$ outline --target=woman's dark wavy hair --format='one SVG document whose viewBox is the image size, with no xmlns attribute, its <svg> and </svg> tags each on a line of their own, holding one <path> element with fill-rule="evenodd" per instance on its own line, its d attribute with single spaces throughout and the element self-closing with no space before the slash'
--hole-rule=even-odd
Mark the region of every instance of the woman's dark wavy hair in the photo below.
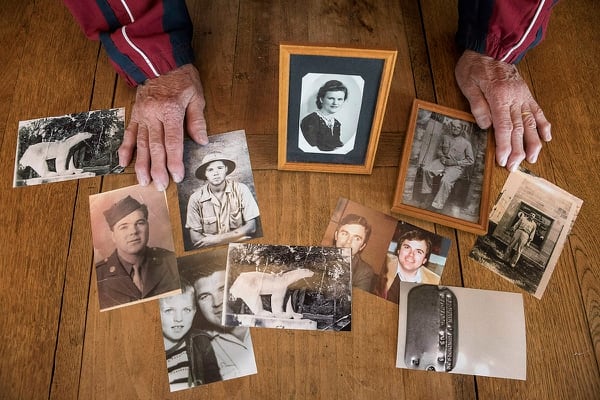
<svg viewBox="0 0 600 400">
<path fill-rule="evenodd" d="M 316 104 L 319 110 L 322 108 L 322 99 L 328 91 L 343 91 L 345 95 L 344 100 L 348 99 L 348 90 L 346 86 L 341 82 L 337 80 L 331 80 L 326 82 L 323 86 L 321 86 L 318 92 L 316 99 Z"/>
</svg>

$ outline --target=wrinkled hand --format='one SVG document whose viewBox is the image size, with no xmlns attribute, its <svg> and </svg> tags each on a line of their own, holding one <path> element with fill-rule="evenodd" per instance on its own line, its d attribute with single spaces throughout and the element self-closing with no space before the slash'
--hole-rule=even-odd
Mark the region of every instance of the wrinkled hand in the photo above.
<svg viewBox="0 0 600 400">
<path fill-rule="evenodd" d="M 183 151 L 183 142 L 184 128 L 192 139 L 199 144 L 208 144 L 206 121 L 204 117 L 205 101 L 198 71 L 192 64 L 186 64 L 164 75 L 148 80 L 137 88 L 136 99 L 132 109 L 131 119 L 125 132 L 123 141 L 118 151 L 120 165 L 126 167 L 131 161 L 133 152 L 137 145 L 135 169 L 138 182 L 144 187 L 152 180 L 158 190 L 165 190 L 169 183 L 169 173 L 175 182 L 179 182 L 184 178 Z"/>
<path fill-rule="evenodd" d="M 508 169 L 514 171 L 524 159 L 531 163 L 535 163 L 542 146 L 542 141 L 551 141 L 551 126 L 515 66 L 472 51 L 466 50 L 460 58 L 455 69 L 456 80 L 461 90 L 470 103 L 471 111 L 480 127 L 486 129 L 493 125 L 495 133 L 496 145 L 496 160 L 499 165 Z"/>
</svg>

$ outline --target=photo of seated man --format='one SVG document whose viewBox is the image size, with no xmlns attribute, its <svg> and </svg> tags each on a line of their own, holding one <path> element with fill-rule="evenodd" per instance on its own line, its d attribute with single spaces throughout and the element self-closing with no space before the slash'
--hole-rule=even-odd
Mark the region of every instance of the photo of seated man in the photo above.
<svg viewBox="0 0 600 400">
<path fill-rule="evenodd" d="M 455 183 L 463 174 L 466 167 L 473 165 L 474 161 L 472 146 L 470 142 L 462 135 L 463 128 L 461 122 L 454 120 L 449 123 L 451 135 L 444 135 L 441 142 L 438 147 L 435 159 L 423 166 L 423 178 L 422 182 L 421 193 L 433 196 L 433 200 L 429 206 L 437 210 L 443 209 Z M 434 194 L 433 190 L 433 177 L 440 176 L 439 186 Z"/>
<path fill-rule="evenodd" d="M 474 123 L 421 108 L 417 116 L 404 189 L 402 202 L 407 205 L 476 223 L 479 217 L 488 135 Z"/>
</svg>

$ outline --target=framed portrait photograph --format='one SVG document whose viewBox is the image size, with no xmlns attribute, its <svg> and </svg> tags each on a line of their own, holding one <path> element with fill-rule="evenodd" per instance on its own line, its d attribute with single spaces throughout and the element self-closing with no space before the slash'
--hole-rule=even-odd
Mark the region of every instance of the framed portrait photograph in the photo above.
<svg viewBox="0 0 600 400">
<path fill-rule="evenodd" d="M 485 233 L 487 228 L 490 183 L 493 164 L 493 142 L 490 130 L 479 129 L 471 114 L 416 99 L 413 104 L 403 152 L 400 163 L 398 180 L 391 211 L 416 217 L 458 229 L 479 234 Z"/>
<path fill-rule="evenodd" d="M 283 170 L 340 173 L 371 174 L 395 64 L 397 52 L 393 50 L 346 48 L 285 44 L 280 44 L 280 55 L 278 169 Z"/>
</svg>

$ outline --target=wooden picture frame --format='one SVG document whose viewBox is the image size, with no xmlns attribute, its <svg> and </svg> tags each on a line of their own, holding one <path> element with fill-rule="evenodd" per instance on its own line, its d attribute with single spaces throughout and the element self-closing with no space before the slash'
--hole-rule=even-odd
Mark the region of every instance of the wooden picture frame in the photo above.
<svg viewBox="0 0 600 400">
<path fill-rule="evenodd" d="M 278 164 L 278 170 L 365 174 L 371 174 L 397 55 L 396 50 L 346 48 L 292 44 L 280 44 Z"/>
<path fill-rule="evenodd" d="M 487 230 L 491 176 L 493 165 L 493 138 L 490 130 L 483 130 L 478 127 L 473 116 L 468 113 L 416 99 L 413 104 L 402 156 L 400 162 L 398 179 L 392 207 L 392 211 L 477 234 L 485 234 Z M 466 140 L 453 140 L 453 137 L 461 137 Z"/>
</svg>

